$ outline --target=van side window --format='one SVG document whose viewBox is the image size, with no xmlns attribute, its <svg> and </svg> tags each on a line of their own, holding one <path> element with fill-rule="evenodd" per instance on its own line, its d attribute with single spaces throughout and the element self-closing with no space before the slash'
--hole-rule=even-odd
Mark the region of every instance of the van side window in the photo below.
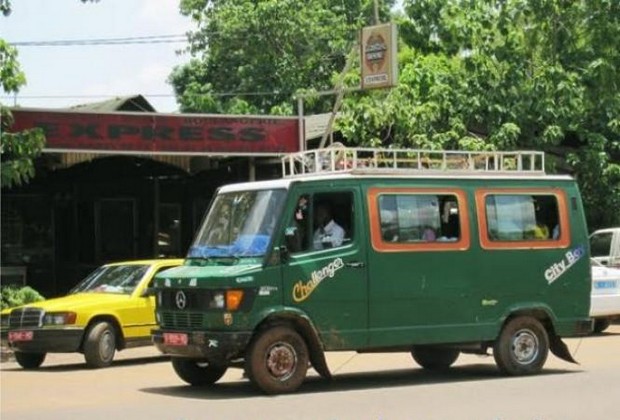
<svg viewBox="0 0 620 420">
<path fill-rule="evenodd" d="M 476 191 L 477 212 L 480 229 L 480 238 L 482 247 L 486 249 L 537 248 L 560 248 L 570 246 L 570 233 L 568 215 L 568 201 L 563 190 L 559 189 L 547 190 L 541 189 L 533 190 L 519 189 L 514 191 L 489 189 Z"/>
<path fill-rule="evenodd" d="M 314 251 L 341 247 L 350 244 L 354 237 L 354 205 L 353 192 L 341 191 L 326 193 L 305 194 L 299 196 L 297 205 L 286 233 L 286 243 L 292 253 Z"/>
<path fill-rule="evenodd" d="M 460 238 L 459 216 L 456 196 L 452 195 L 395 194 L 381 194 L 379 198 L 379 215 L 381 227 L 382 241 L 402 243 L 413 242 L 456 241 Z"/>
<path fill-rule="evenodd" d="M 557 198 L 552 195 L 505 195 L 488 195 L 485 200 L 488 236 L 491 241 L 535 241 L 556 239 L 561 235 L 560 231 Z"/>
<path fill-rule="evenodd" d="M 470 231 L 466 191 L 455 188 L 436 188 L 374 187 L 367 190 L 367 198 L 370 221 L 371 242 L 374 249 L 383 252 L 439 251 L 463 251 L 470 247 Z"/>
</svg>

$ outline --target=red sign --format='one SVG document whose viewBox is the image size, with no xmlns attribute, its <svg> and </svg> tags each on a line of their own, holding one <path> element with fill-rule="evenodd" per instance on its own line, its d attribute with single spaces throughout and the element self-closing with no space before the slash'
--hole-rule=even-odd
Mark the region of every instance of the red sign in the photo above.
<svg viewBox="0 0 620 420">
<path fill-rule="evenodd" d="M 149 113 L 90 113 L 66 111 L 13 109 L 14 124 L 10 129 L 17 131 L 38 127 L 44 130 L 47 141 L 44 152 L 67 151 L 121 153 L 134 152 L 172 154 L 272 154 L 287 153 L 299 151 L 298 130 L 298 119 L 288 117 L 195 115 L 183 114 L 176 115 Z"/>
</svg>

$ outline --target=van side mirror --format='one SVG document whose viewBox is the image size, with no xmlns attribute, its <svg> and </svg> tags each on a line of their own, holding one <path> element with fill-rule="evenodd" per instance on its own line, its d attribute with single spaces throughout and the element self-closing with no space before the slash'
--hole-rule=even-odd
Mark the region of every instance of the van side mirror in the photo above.
<svg viewBox="0 0 620 420">
<path fill-rule="evenodd" d="M 288 248 L 284 245 L 279 247 L 278 251 L 280 259 L 280 261 L 284 263 L 288 261 L 290 257 L 290 253 Z"/>
</svg>

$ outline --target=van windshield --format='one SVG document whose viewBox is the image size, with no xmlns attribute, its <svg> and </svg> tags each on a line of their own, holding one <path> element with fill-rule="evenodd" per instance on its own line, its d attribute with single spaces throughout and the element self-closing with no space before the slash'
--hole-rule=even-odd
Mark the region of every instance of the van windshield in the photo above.
<svg viewBox="0 0 620 420">
<path fill-rule="evenodd" d="M 197 236 L 188 253 L 188 258 L 233 257 L 260 257 L 265 255 L 286 197 L 286 190 L 282 189 L 243 191 L 218 194 L 204 220 Z"/>
</svg>

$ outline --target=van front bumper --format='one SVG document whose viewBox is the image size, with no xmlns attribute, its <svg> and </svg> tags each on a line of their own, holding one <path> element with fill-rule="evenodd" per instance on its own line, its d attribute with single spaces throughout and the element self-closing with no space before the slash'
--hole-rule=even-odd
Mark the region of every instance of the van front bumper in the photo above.
<svg viewBox="0 0 620 420">
<path fill-rule="evenodd" d="M 162 353 L 174 356 L 205 360 L 211 363 L 218 364 L 227 364 L 232 360 L 242 356 L 252 336 L 252 331 L 222 332 L 204 331 L 170 330 L 155 329 L 151 331 L 152 342 Z M 173 340 L 167 337 L 173 337 Z M 182 337 L 182 341 L 178 339 Z"/>
</svg>

